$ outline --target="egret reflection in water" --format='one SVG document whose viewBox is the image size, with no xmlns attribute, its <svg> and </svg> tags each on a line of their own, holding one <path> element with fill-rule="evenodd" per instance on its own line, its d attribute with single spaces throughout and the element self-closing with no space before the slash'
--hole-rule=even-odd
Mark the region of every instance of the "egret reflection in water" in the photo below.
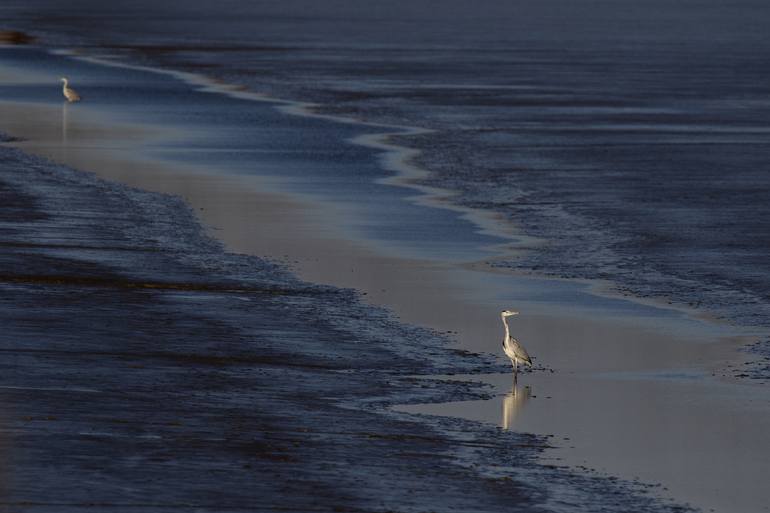
<svg viewBox="0 0 770 513">
<path fill-rule="evenodd" d="M 531 390 L 530 386 L 525 386 L 521 387 L 516 384 L 514 384 L 510 392 L 503 397 L 502 408 L 502 428 L 508 430 L 513 429 L 515 422 L 520 415 L 526 403 L 529 399 L 531 395 Z"/>
<path fill-rule="evenodd" d="M 66 146 L 67 142 L 68 122 L 68 102 L 64 102 L 62 105 L 62 146 Z"/>
</svg>

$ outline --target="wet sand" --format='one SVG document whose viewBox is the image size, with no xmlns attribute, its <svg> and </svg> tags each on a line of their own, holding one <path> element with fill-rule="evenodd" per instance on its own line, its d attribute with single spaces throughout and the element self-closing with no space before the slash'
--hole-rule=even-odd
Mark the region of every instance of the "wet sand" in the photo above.
<svg viewBox="0 0 770 513">
<path fill-rule="evenodd" d="M 740 366 L 746 357 L 736 351 L 748 334 L 685 317 L 681 312 L 595 294 L 591 285 L 518 276 L 488 268 L 495 251 L 516 246 L 517 240 L 500 240 L 498 246 L 481 248 L 471 259 L 466 245 L 460 245 L 454 254 L 443 240 L 440 255 L 425 259 L 422 247 L 404 249 L 401 239 L 383 252 L 383 242 L 359 236 L 349 204 L 331 204 L 322 195 L 294 190 L 291 181 L 267 171 L 249 175 L 228 171 L 226 162 L 218 167 L 160 158 L 164 143 L 173 148 L 190 135 L 181 127 L 148 128 L 135 123 L 108 127 L 104 115 L 84 104 L 73 106 L 2 103 L 0 110 L 4 130 L 24 140 L 17 147 L 110 179 L 148 190 L 176 194 L 187 200 L 213 235 L 233 251 L 283 260 L 304 280 L 358 289 L 370 303 L 387 307 L 405 321 L 452 334 L 457 348 L 497 354 L 502 330 L 497 311 L 513 305 L 524 313 L 516 322 L 516 333 L 536 356 L 540 371 L 522 376 L 519 384 L 533 391 L 527 401 L 503 395 L 510 391 L 510 375 L 504 374 L 487 378 L 501 394 L 501 401 L 408 408 L 413 412 L 439 413 L 498 423 L 502 403 L 504 426 L 545 435 L 556 434 L 574 441 L 574 451 L 565 446 L 549 455 L 568 465 L 585 465 L 625 478 L 641 477 L 646 482 L 663 482 L 663 495 L 705 507 L 723 507 L 720 497 L 744 511 L 752 511 L 765 497 L 760 483 L 749 478 L 766 473 L 765 462 L 751 458 L 744 439 L 724 439 L 717 434 L 735 432 L 734 415 L 725 405 L 738 409 L 738 418 L 752 419 L 758 439 L 770 420 L 764 389 L 754 385 L 734 384 L 731 379 L 713 379 L 711 374 L 723 375 L 727 365 Z M 719 473 L 706 472 L 697 457 L 704 454 L 720 454 L 725 467 L 746 469 L 746 475 L 731 472 L 728 480 L 715 478 Z M 416 218 L 412 227 L 418 240 L 429 239 L 432 226 Z M 692 429 L 703 429 L 704 437 L 686 437 L 692 443 L 646 444 L 656 440 L 680 441 Z M 715 415 L 703 418 L 698 414 L 711 404 Z M 460 240 L 467 226 L 459 223 L 455 228 Z M 609 418 L 600 412 L 627 412 Z M 701 486 L 706 479 L 713 496 Z M 607 435 L 622 433 L 621 441 Z M 514 232 L 507 226 L 498 233 Z M 661 458 L 670 454 L 675 463 Z"/>
<path fill-rule="evenodd" d="M 543 456 L 556 464 L 568 463 L 579 468 L 661 485 L 655 492 L 683 500 L 706 511 L 763 511 L 766 494 L 763 489 L 768 465 L 762 449 L 770 444 L 770 435 L 763 420 L 767 414 L 766 398 L 749 385 L 704 383 L 705 378 L 697 368 L 666 372 L 634 374 L 630 372 L 595 375 L 581 373 L 565 376 L 558 372 L 547 376 L 527 375 L 514 387 L 509 377 L 496 375 L 487 377 L 500 390 L 508 390 L 495 401 L 476 401 L 399 408 L 401 411 L 425 413 L 435 415 L 460 415 L 464 418 L 498 425 L 507 430 L 552 434 L 551 443 L 555 448 Z"/>
<path fill-rule="evenodd" d="M 361 511 L 451 509 L 495 512 L 510 504 L 523 511 L 540 501 L 523 482 L 510 479 L 486 478 L 469 468 L 491 458 L 492 439 L 513 443 L 505 458 L 531 464 L 543 441 L 528 435 L 510 436 L 491 430 L 483 435 L 487 448 L 478 445 L 459 424 L 452 430 L 381 414 L 371 407 L 372 402 L 441 399 L 450 395 L 479 396 L 479 387 L 410 377 L 428 371 L 473 372 L 482 361 L 473 357 L 457 358 L 443 350 L 440 338 L 392 323 L 386 316 L 360 304 L 352 293 L 304 283 L 260 259 L 224 253 L 219 245 L 204 236 L 182 201 L 113 184 L 0 147 L 0 325 L 0 368 L 0 460 L 3 472 L 0 490 L 0 510 L 19 512 L 74 512 L 92 509 L 115 511 Z M 398 349 L 409 343 L 409 356 Z"/>
</svg>

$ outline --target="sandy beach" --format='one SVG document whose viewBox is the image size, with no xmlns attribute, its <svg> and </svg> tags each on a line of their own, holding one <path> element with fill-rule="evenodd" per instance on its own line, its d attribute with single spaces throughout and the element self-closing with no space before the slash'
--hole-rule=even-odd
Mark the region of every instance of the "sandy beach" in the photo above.
<svg viewBox="0 0 770 513">
<path fill-rule="evenodd" d="M 714 322 L 695 309 L 613 293 L 600 281 L 552 279 L 495 265 L 542 244 L 492 212 L 451 204 L 451 192 L 415 183 L 416 155 L 390 141 L 382 127 L 308 112 L 307 108 L 239 92 L 197 76 L 84 60 L 27 47 L 0 49 L 0 131 L 17 139 L 4 144 L 3 184 L 33 215 L 6 209 L 4 245 L 7 332 L 2 339 L 20 369 L 43 368 L 39 377 L 21 372 L 5 376 L 9 449 L 7 504 L 29 511 L 79 510 L 86 502 L 130 510 L 148 497 L 157 510 L 189 508 L 251 510 L 256 499 L 270 498 L 256 510 L 443 511 L 592 511 L 762 511 L 768 501 L 764 483 L 770 463 L 757 449 L 770 446 L 770 398 L 764 381 L 741 378 L 757 361 L 744 347 L 766 335 L 761 329 Z M 514 306 L 523 313 L 514 328 L 535 357 L 535 369 L 512 384 L 509 364 L 501 356 L 499 310 Z M 59 488 L 44 491 L 34 477 L 68 447 L 56 438 L 69 439 L 78 456 L 71 479 L 90 476 L 92 485 L 71 496 L 72 482 L 49 477 Z M 63 104 L 51 84 L 66 69 L 76 71 L 89 102 Z M 99 468 L 94 438 L 122 456 Z M 64 374 L 43 362 L 65 352 L 71 368 Z M 40 316 L 57 312 L 41 329 L 29 327 L 30 304 Z M 74 291 L 77 303 L 55 303 L 62 290 Z M 158 488 L 135 481 L 148 468 Z M 136 319 L 119 314 L 127 303 L 138 309 Z M 218 486 L 228 489 L 228 501 L 219 503 Z M 42 348 L 29 348 L 32 340 L 51 340 Z M 169 466 L 180 474 L 167 482 Z M 51 258 L 61 270 L 51 276 Z"/>
</svg>

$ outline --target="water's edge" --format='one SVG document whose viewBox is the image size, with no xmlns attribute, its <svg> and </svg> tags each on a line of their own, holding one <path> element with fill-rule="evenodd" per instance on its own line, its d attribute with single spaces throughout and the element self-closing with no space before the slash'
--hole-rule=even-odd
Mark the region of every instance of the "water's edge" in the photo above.
<svg viewBox="0 0 770 513">
<path fill-rule="evenodd" d="M 70 512 L 95 501 L 118 512 L 148 495 L 159 510 L 185 505 L 211 509 L 260 505 L 260 510 L 317 507 L 319 490 L 326 490 L 322 510 L 384 501 L 390 507 L 466 507 L 477 511 L 498 510 L 502 501 L 522 511 L 550 501 L 557 490 L 585 503 L 615 502 L 621 489 L 630 510 L 659 512 L 663 508 L 649 497 L 628 491 L 628 483 L 577 475 L 565 469 L 537 465 L 534 458 L 546 441 L 462 421 L 388 414 L 382 409 L 390 404 L 484 397 L 485 389 L 471 383 L 414 377 L 421 374 L 478 372 L 490 366 L 477 356 L 436 349 L 446 343 L 432 333 L 393 322 L 386 313 L 360 304 L 354 292 L 302 284 L 275 266 L 257 258 L 224 254 L 220 245 L 203 234 L 190 208 L 177 199 L 124 187 L 2 147 L 3 223 L 4 297 L 2 342 L 7 356 L 1 392 L 6 430 L 14 432 L 12 443 L 4 445 L 9 457 L 7 501 L 19 510 L 47 508 Z M 409 452 L 410 470 L 406 475 L 398 460 L 383 456 L 394 450 Z M 84 487 L 68 483 L 89 481 L 93 459 L 98 460 L 99 481 Z M 408 483 L 413 495 L 391 495 L 385 490 L 404 489 Z M 67 473 L 55 475 L 57 463 L 68 463 Z M 156 484 L 151 490 L 137 484 L 140 477 Z M 452 455 L 436 468 L 436 454 Z M 51 310 L 63 293 L 68 301 Z M 440 498 L 430 491 L 436 486 L 442 490 Z M 71 319 L 58 330 L 59 319 Z M 101 458 L 107 446 L 112 458 Z M 168 455 L 158 461 L 158 450 Z"/>
<path fill-rule="evenodd" d="M 201 297 L 205 296 L 204 301 L 209 309 L 219 299 L 210 297 L 213 289 L 215 297 L 218 290 L 236 291 L 238 297 L 228 295 L 220 300 L 227 302 L 227 309 L 231 309 L 235 305 L 254 300 L 251 294 L 258 293 L 265 288 L 265 279 L 268 279 L 267 289 L 275 292 L 278 298 L 285 292 L 295 286 L 306 287 L 306 285 L 297 285 L 295 280 L 273 266 L 257 259 L 227 255 L 221 252 L 219 245 L 200 234 L 200 228 L 196 221 L 190 216 L 189 209 L 179 204 L 178 200 L 171 199 L 105 183 L 70 170 L 64 170 L 58 166 L 55 170 L 50 170 L 51 164 L 35 160 L 17 153 L 8 155 L 10 161 L 17 160 L 21 163 L 21 167 L 27 166 L 40 169 L 43 176 L 54 181 L 59 173 L 64 173 L 73 184 L 84 180 L 92 185 L 99 192 L 108 190 L 112 194 L 116 189 L 119 195 L 135 196 L 140 197 L 148 204 L 144 208 L 153 215 L 157 214 L 158 204 L 172 203 L 177 212 L 168 217 L 168 211 L 164 217 L 174 219 L 178 217 L 187 218 L 182 224 L 187 227 L 179 232 L 180 224 L 175 222 L 169 226 L 159 227 L 163 231 L 156 235 L 152 235 L 150 245 L 153 251 L 160 249 L 162 254 L 167 252 L 166 243 L 181 244 L 183 248 L 174 248 L 173 254 L 186 266 L 190 266 L 194 269 L 205 261 L 204 267 L 210 271 L 212 262 L 224 261 L 224 265 L 216 264 L 217 269 L 221 266 L 225 271 L 224 278 L 227 284 L 223 286 L 216 284 L 204 284 Z M 529 435 L 513 435 L 476 424 L 466 423 L 457 420 L 435 419 L 428 420 L 422 419 L 422 424 L 431 423 L 442 433 L 441 437 L 446 437 L 452 433 L 461 439 L 485 440 L 481 446 L 471 442 L 473 449 L 469 452 L 463 449 L 466 445 L 456 439 L 448 445 L 455 445 L 455 457 L 462 462 L 462 466 L 475 464 L 469 462 L 468 457 L 477 458 L 477 465 L 484 461 L 488 462 L 490 457 L 489 450 L 498 451 L 503 446 L 507 446 L 509 450 L 519 451 L 507 458 L 507 465 L 513 465 L 515 469 L 524 464 L 529 468 L 523 473 L 530 477 L 534 474 L 534 479 L 529 480 L 536 489 L 546 482 L 561 483 L 563 487 L 562 493 L 569 494 L 596 502 L 596 497 L 592 497 L 586 490 L 591 489 L 595 492 L 602 490 L 609 503 L 618 499 L 612 496 L 616 494 L 618 489 L 625 489 L 629 484 L 609 479 L 599 479 L 595 477 L 581 477 L 563 469 L 534 466 L 531 461 L 526 459 L 519 453 L 523 447 L 532 449 L 536 452 L 537 444 L 542 444 L 542 440 L 536 444 Z M 408 360 L 414 363 L 406 364 L 404 375 L 412 376 L 416 374 L 434 374 L 466 372 L 472 369 L 476 372 L 486 371 L 490 370 L 490 362 L 477 356 L 467 355 L 463 359 L 459 359 L 451 353 L 445 353 L 446 361 L 424 368 L 420 365 L 414 366 L 415 357 L 413 344 L 414 340 L 436 341 L 435 334 L 430 334 L 416 328 L 408 328 L 394 322 L 383 312 L 378 313 L 370 307 L 364 307 L 360 304 L 356 305 L 355 295 L 353 293 L 331 289 L 325 289 L 319 292 L 319 297 L 324 295 L 324 290 L 328 290 L 333 298 L 326 302 L 319 317 L 326 319 L 334 319 L 334 337 L 338 336 L 340 332 L 354 333 L 358 334 L 366 331 L 354 326 L 349 326 L 351 311 L 363 311 L 357 314 L 359 320 L 352 321 L 359 324 L 363 318 L 368 325 L 371 321 L 373 315 L 383 323 L 387 330 L 398 330 L 401 335 L 386 337 L 390 341 L 384 351 L 396 351 L 396 355 L 405 349 L 398 351 L 399 345 L 403 348 L 409 347 L 410 356 Z M 80 277 L 80 263 L 87 261 L 89 268 L 99 261 L 105 255 L 100 255 L 101 250 L 97 249 L 96 254 L 91 253 L 91 250 L 79 247 L 69 248 L 62 248 L 62 243 L 55 241 L 51 241 L 50 237 L 56 238 L 56 229 L 49 225 L 40 227 L 46 232 L 42 238 L 41 247 L 36 248 L 33 252 L 39 251 L 44 254 L 50 252 L 58 254 L 63 251 L 69 257 L 62 260 L 57 256 L 57 264 L 64 269 L 74 268 L 74 276 L 64 280 L 66 286 L 89 289 L 94 284 L 93 280 L 106 286 L 108 290 L 113 288 L 112 282 L 99 282 L 104 279 L 101 272 L 96 272 L 96 277 L 89 274 L 84 277 Z M 469 388 L 469 384 L 453 384 L 453 388 L 447 388 L 447 383 L 441 382 L 429 386 L 427 390 L 437 395 L 429 399 L 423 395 L 426 391 L 424 379 L 419 385 L 419 389 L 414 387 L 411 376 L 398 386 L 400 395 L 394 399 L 387 399 L 375 401 L 380 408 L 395 403 L 399 404 L 413 402 L 418 399 L 423 402 L 427 400 L 434 401 L 445 400 L 449 398 L 456 399 L 464 394 L 471 394 L 466 397 L 483 397 L 483 389 Z M 176 292 L 162 293 L 163 298 L 162 303 L 168 301 L 175 304 L 174 309 L 180 308 L 184 312 L 187 308 L 176 303 L 181 300 L 183 304 L 191 300 L 189 296 L 196 297 L 195 291 L 200 284 L 191 284 L 184 280 L 180 283 L 156 285 L 157 277 L 153 276 L 153 272 L 141 271 L 139 275 L 140 280 L 149 282 L 149 289 L 158 288 L 162 289 L 169 288 Z M 30 278 L 29 270 L 24 268 L 30 265 L 29 254 L 26 249 L 21 249 L 12 256 L 11 261 L 17 256 L 23 260 L 16 262 L 24 272 L 10 277 L 9 282 L 13 283 L 21 295 L 39 286 L 42 281 L 38 278 Z M 651 499 L 637 494 L 627 494 L 626 499 L 637 510 L 657 510 L 663 506 Z M 372 397 L 377 397 L 378 393 L 372 392 L 370 387 L 375 385 L 371 368 L 360 377 L 369 383 L 369 387 L 364 387 L 357 383 L 361 391 L 366 391 L 364 399 L 357 399 L 359 408 L 372 404 Z M 497 476 L 484 478 L 488 483 L 490 479 L 501 479 L 505 489 L 504 496 L 514 492 L 520 505 L 526 503 L 519 491 L 509 489 L 509 475 L 507 471 L 496 471 Z M 57 210 L 63 202 L 71 201 L 71 197 L 64 193 L 61 198 L 54 198 L 56 201 L 46 207 L 50 209 L 46 214 L 48 224 L 57 218 Z M 61 277 L 57 275 L 56 280 L 50 281 L 46 275 L 43 280 L 45 293 L 58 294 L 61 286 Z M 110 232 L 111 239 L 120 234 L 121 229 L 127 231 L 131 246 L 138 242 L 131 237 L 137 237 L 138 225 L 120 226 L 116 232 Z M 133 264 L 137 262 L 128 261 L 125 266 L 117 265 L 117 274 L 126 273 L 134 279 L 138 270 Z M 122 331 L 130 329 L 117 323 L 112 329 L 100 334 L 102 336 L 123 338 L 125 334 L 121 335 Z M 15 399 L 17 408 L 28 411 L 34 407 L 29 403 L 30 397 L 22 395 Z M 108 254 L 115 249 L 108 249 L 105 261 L 111 266 L 115 266 L 119 261 L 114 255 Z M 426 354 L 433 355 L 429 357 L 424 355 L 425 361 L 433 361 L 435 346 L 429 344 L 426 348 Z M 250 270 L 255 267 L 262 270 L 268 274 L 254 278 L 249 276 Z M 20 218 L 14 220 L 15 223 L 19 223 L 24 230 L 35 228 L 28 225 L 22 213 Z M 218 347 L 213 358 L 229 358 L 227 355 L 229 351 Z M 393 386 L 394 376 L 390 373 L 385 373 L 384 381 L 378 383 Z M 226 323 L 231 326 L 234 320 L 236 326 L 244 321 L 247 326 L 251 325 L 239 315 L 237 319 L 231 319 Z M 523 436 L 526 442 L 511 446 L 510 439 Z M 277 360 L 271 360 L 270 365 L 277 365 L 281 359 L 288 358 L 287 354 L 279 354 Z M 186 269 L 179 272 L 188 278 L 197 271 Z M 252 329 L 240 327 L 238 338 L 253 336 L 241 331 Z M 341 362 L 337 362 L 332 367 L 342 371 L 346 366 Z M 37 201 L 44 204 L 50 199 L 41 194 Z M 407 338 L 410 342 L 397 343 L 393 341 L 399 337 Z M 481 510 L 478 502 L 473 502 L 468 505 L 476 510 Z M 185 240 L 178 240 L 178 233 L 185 233 L 189 238 Z M 244 279 L 247 283 L 255 279 L 256 285 L 243 287 Z M 539 501 L 544 500 L 543 490 L 532 495 L 539 497 Z M 305 464 L 302 457 L 298 456 L 294 461 L 299 465 Z M 66 332 L 61 335 L 68 340 L 72 338 L 73 333 Z M 20 174 L 12 187 L 21 187 Z M 165 265 L 174 262 L 159 262 L 165 275 L 166 271 Z M 24 333 L 27 328 L 23 324 L 19 324 L 19 333 Z M 313 397 L 318 391 L 311 387 L 307 392 Z M 18 312 L 12 312 L 9 317 L 18 321 Z M 464 500 L 483 500 L 476 497 L 464 496 Z M 7 340 L 19 340 L 14 338 L 12 332 L 8 332 Z M 191 359 L 199 361 L 193 361 L 193 367 L 201 363 L 197 356 Z M 467 494 L 467 484 L 457 487 Z M 343 397 L 341 400 L 347 404 L 351 401 L 351 397 Z M 150 222 L 150 216 L 142 216 L 142 222 Z M 47 448 L 54 452 L 60 450 L 56 445 Z M 86 231 L 94 229 L 93 225 L 85 224 Z M 373 487 L 371 491 L 373 495 L 378 489 L 382 493 L 382 488 Z M 140 264 L 143 269 L 148 269 L 146 260 Z M 112 206 L 119 211 L 128 206 Z M 195 338 L 190 338 L 189 345 L 194 346 Z M 323 396 L 333 396 L 335 394 L 325 391 Z M 313 350 L 312 358 L 316 359 L 319 355 Z M 285 308 L 279 308 L 281 315 L 285 315 Z M 124 290 L 126 286 L 118 285 L 117 290 Z M 354 360 L 359 363 L 360 355 L 356 354 Z M 496 441 L 491 447 L 487 447 L 490 440 Z M 141 290 L 145 287 L 136 287 L 132 284 L 129 289 L 137 288 Z M 146 341 L 154 346 L 156 342 L 149 339 Z M 71 426 L 62 426 L 61 429 L 69 430 Z M 301 373 L 313 372 L 311 370 L 303 369 Z M 308 431 L 298 428 L 298 432 L 308 433 Z M 393 433 L 387 433 L 383 436 L 387 439 Z M 366 345 L 371 348 L 377 341 Z M 101 227 L 110 231 L 113 227 Z M 147 383 L 139 383 L 140 389 Z M 315 297 L 316 293 L 312 292 L 309 297 Z M 317 333 L 313 332 L 312 336 L 317 339 Z M 240 367 L 240 363 L 234 362 L 232 364 Z M 307 400 L 299 397 L 300 403 Z M 106 274 L 111 274 L 116 271 L 113 269 Z M 307 380 L 308 376 L 303 376 L 302 381 Z M 95 213 L 94 218 L 99 219 L 99 215 Z M 175 233 L 168 233 L 170 227 Z M 87 242 L 90 235 L 84 235 Z M 445 341 L 431 343 L 445 344 Z M 14 244 L 19 243 L 14 240 L 9 241 Z M 232 282 L 239 284 L 233 288 Z M 15 379 L 21 379 L 18 375 L 14 375 Z M 236 405 L 235 408 L 240 408 L 244 405 Z M 417 397 L 413 396 L 414 392 L 418 392 Z M 28 183 L 25 187 L 34 187 Z M 91 196 L 89 200 L 94 200 L 95 196 Z M 184 216 L 178 212 L 187 212 Z M 230 365 L 226 359 L 224 365 Z M 27 462 L 31 465 L 35 465 L 35 462 Z M 234 269 L 237 274 L 230 274 Z M 19 427 L 22 433 L 24 432 L 23 427 Z M 244 371 L 238 369 L 236 374 Z M 295 359 L 295 355 L 291 355 L 291 359 Z M 194 408 L 201 407 L 197 403 Z M 456 496 L 453 500 L 461 500 Z M 275 429 L 283 430 L 282 426 Z M 209 275 L 203 275 L 205 280 Z M 398 355 L 399 360 L 404 355 Z M 465 358 L 470 358 L 470 364 Z M 305 490 L 297 496 L 302 496 Z M 119 309 L 112 313 L 119 313 Z M 423 501 L 430 501 L 424 497 Z M 72 225 L 66 229 L 71 230 Z M 90 325 L 84 320 L 86 326 Z M 299 439 L 297 443 L 303 444 Z M 28 238 L 25 234 L 21 237 Z M 159 246 L 158 241 L 163 241 Z M 193 304 L 198 300 L 193 299 Z M 315 307 L 310 307 L 311 312 Z M 40 494 L 40 489 L 35 491 Z M 77 305 L 82 309 L 83 305 Z M 21 340 L 27 339 L 21 336 Z M 321 351 L 327 351 L 327 347 Z M 146 365 L 144 362 L 138 365 Z M 413 433 L 409 435 L 411 440 Z M 48 455 L 44 460 L 48 461 Z M 516 460 L 520 464 L 514 464 Z M 506 468 L 502 464 L 500 468 Z M 546 480 L 540 480 L 545 476 Z M 295 326 L 293 321 L 290 325 Z M 121 384 L 117 381 L 116 386 Z M 182 357 L 189 360 L 187 356 Z M 45 256 L 44 260 L 50 257 Z M 12 386 L 19 386 L 18 383 Z M 247 315 L 252 315 L 253 311 Z M 55 342 L 55 337 L 51 340 Z M 482 449 L 484 447 L 490 450 Z"/>
</svg>

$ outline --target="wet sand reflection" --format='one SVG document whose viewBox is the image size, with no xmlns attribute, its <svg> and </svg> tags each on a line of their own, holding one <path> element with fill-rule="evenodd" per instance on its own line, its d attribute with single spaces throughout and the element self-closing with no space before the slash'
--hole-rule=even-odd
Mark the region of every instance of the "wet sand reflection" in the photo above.
<svg viewBox="0 0 770 513">
<path fill-rule="evenodd" d="M 531 390 L 530 386 L 521 386 L 514 382 L 510 392 L 504 396 L 502 404 L 502 428 L 508 430 L 513 429 L 517 419 L 520 415 L 526 403 L 529 399 L 531 395 Z"/>
</svg>

